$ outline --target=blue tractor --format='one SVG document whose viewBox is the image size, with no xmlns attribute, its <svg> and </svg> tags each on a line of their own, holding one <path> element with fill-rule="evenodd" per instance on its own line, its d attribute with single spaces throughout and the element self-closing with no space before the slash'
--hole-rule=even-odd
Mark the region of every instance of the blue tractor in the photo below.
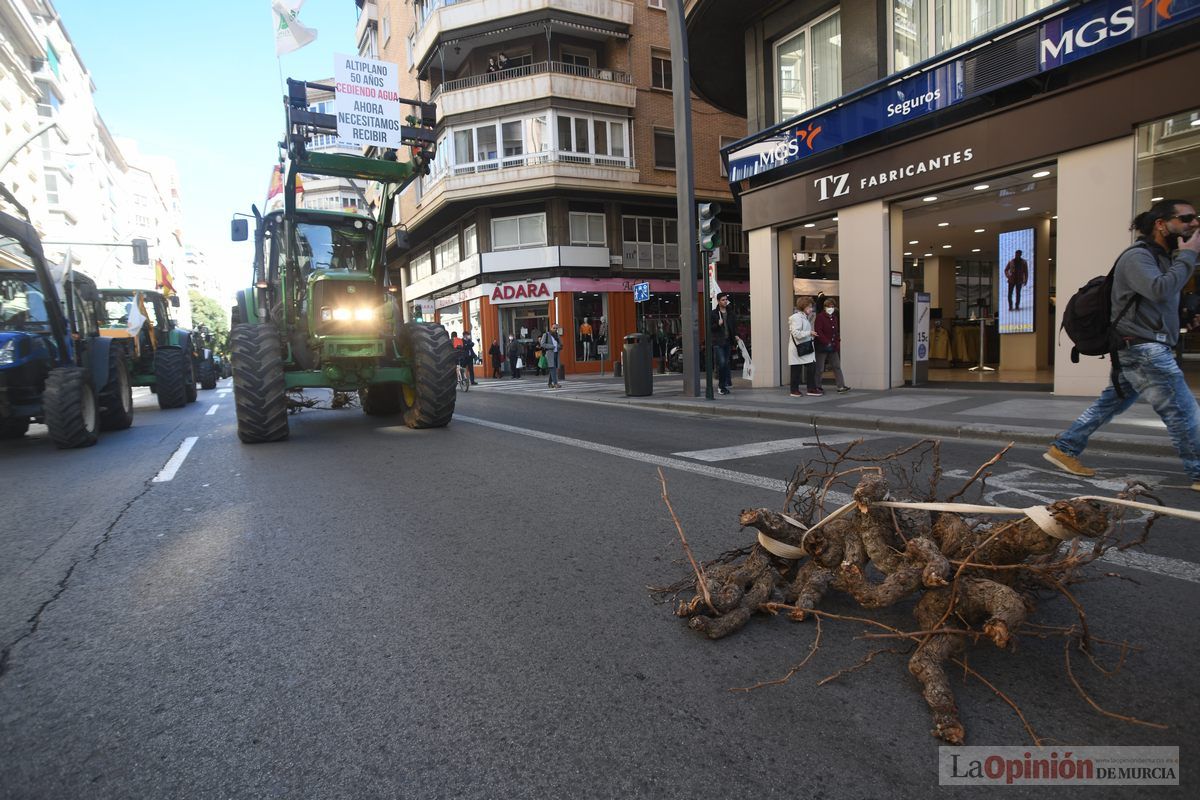
<svg viewBox="0 0 1200 800">
<path fill-rule="evenodd" d="M 50 438 L 59 449 L 94 445 L 99 430 L 127 429 L 133 421 L 132 390 L 125 362 L 111 340 L 100 337 L 96 314 L 99 297 L 94 281 L 79 273 L 68 274 L 59 289 L 47 265 L 41 243 L 22 206 L 1 186 L 0 196 L 27 218 L 23 220 L 0 210 L 0 439 L 12 439 L 24 436 L 32 422 L 46 424 Z"/>
</svg>

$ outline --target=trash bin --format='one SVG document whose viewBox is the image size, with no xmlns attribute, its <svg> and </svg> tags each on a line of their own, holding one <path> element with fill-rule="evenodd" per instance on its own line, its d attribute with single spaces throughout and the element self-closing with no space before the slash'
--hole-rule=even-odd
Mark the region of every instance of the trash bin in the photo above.
<svg viewBox="0 0 1200 800">
<path fill-rule="evenodd" d="M 653 392 L 653 379 L 652 348 L 649 336 L 639 333 L 624 336 L 624 355 L 623 353 L 625 390 L 627 396 L 650 396 Z"/>
</svg>

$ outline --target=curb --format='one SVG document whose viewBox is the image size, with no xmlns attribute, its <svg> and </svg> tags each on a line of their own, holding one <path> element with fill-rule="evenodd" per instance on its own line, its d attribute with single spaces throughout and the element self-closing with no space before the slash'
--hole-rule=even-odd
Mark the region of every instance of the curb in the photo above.
<svg viewBox="0 0 1200 800">
<path fill-rule="evenodd" d="M 811 426 L 924 435 L 945 438 L 978 440 L 1048 446 L 1059 431 L 1029 427 L 977 423 L 963 424 L 924 419 L 912 419 L 831 412 L 798 412 L 731 404 L 716 405 L 687 400 L 646 401 L 635 397 L 599 397 L 592 395 L 585 401 L 717 416 L 772 420 Z M 1100 433 L 1091 436 L 1088 449 L 1110 453 L 1149 456 L 1177 456 L 1175 448 L 1161 437 L 1132 434 Z"/>
</svg>

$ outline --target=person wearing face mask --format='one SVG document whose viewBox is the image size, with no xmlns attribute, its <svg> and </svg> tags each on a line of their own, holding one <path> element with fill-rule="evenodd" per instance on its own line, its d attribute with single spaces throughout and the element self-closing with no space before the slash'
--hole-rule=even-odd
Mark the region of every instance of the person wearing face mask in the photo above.
<svg viewBox="0 0 1200 800">
<path fill-rule="evenodd" d="M 813 326 L 816 339 L 815 382 L 819 388 L 827 364 L 833 370 L 838 393 L 850 392 L 850 387 L 846 386 L 840 363 L 840 319 L 835 301 L 831 298 L 826 298 L 823 303 L 824 309 L 814 320 Z"/>
<path fill-rule="evenodd" d="M 1079 458 L 1091 434 L 1133 404 L 1142 394 L 1162 419 L 1190 477 L 1193 491 L 1200 491 L 1200 409 L 1173 354 L 1180 330 L 1178 311 L 1181 291 L 1194 273 L 1200 253 L 1200 221 L 1192 204 L 1184 200 L 1160 200 L 1134 219 L 1132 227 L 1138 235 L 1137 242 L 1122 253 L 1115 263 L 1111 299 L 1111 317 L 1117 338 L 1120 371 L 1087 410 L 1053 442 L 1043 458 L 1064 471 L 1085 477 L 1095 475 L 1095 470 L 1082 465 Z"/>
</svg>

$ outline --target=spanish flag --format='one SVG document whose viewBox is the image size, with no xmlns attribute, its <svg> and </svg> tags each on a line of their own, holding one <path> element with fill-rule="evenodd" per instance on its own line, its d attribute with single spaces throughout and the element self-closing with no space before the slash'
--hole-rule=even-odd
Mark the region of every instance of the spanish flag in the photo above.
<svg viewBox="0 0 1200 800">
<path fill-rule="evenodd" d="M 268 191 L 267 198 L 268 204 L 271 199 L 282 194 L 283 190 L 283 165 L 277 163 L 273 169 Z M 295 193 L 298 200 L 303 194 L 304 190 L 301 176 L 297 174 L 296 179 Z"/>
<path fill-rule="evenodd" d="M 169 272 L 161 260 L 155 260 L 155 287 L 168 297 L 177 294 Z"/>
</svg>

